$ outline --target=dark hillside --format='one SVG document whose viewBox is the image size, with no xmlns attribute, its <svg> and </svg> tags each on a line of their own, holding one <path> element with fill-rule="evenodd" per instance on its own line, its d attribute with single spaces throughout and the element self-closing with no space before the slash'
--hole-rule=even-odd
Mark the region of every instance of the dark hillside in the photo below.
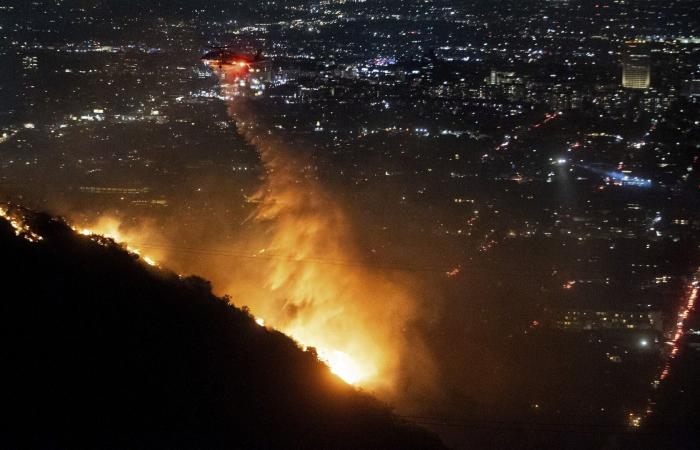
<svg viewBox="0 0 700 450">
<path fill-rule="evenodd" d="M 442 448 L 438 440 L 428 432 L 397 420 L 383 404 L 341 382 L 309 352 L 303 352 L 283 334 L 258 326 L 249 314 L 212 295 L 208 282 L 195 277 L 181 278 L 167 271 L 151 268 L 107 239 L 101 243 L 74 233 L 63 221 L 15 208 L 11 213 L 23 219 L 30 229 L 44 239 L 34 243 L 18 235 L 7 220 L 0 219 L 0 302 L 2 408 L 13 418 L 2 426 L 7 431 L 23 429 L 16 435 L 5 434 L 3 448 L 13 448 L 10 439 L 21 439 L 23 448 L 166 448 L 170 449 L 263 448 Z"/>
</svg>

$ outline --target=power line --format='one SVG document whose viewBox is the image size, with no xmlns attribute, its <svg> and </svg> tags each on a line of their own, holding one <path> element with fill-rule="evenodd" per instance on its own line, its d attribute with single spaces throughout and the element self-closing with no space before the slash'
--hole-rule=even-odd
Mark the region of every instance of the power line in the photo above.
<svg viewBox="0 0 700 450">
<path fill-rule="evenodd" d="M 413 266 L 404 265 L 384 264 L 356 261 L 340 260 L 312 257 L 297 257 L 288 255 L 238 252 L 214 250 L 195 247 L 189 247 L 177 246 L 166 244 L 152 244 L 133 242 L 134 247 L 148 249 L 146 248 L 169 250 L 182 253 L 204 254 L 214 256 L 231 257 L 261 260 L 282 260 L 287 262 L 302 263 L 310 262 L 319 264 L 350 267 L 359 267 L 398 271 L 433 272 L 446 272 L 455 269 L 457 266 L 443 266 L 435 265 Z"/>
<path fill-rule="evenodd" d="M 370 268 L 389 271 L 446 273 L 456 269 L 461 273 L 481 274 L 486 273 L 516 277 L 525 277 L 542 276 L 543 272 L 523 271 L 509 271 L 480 268 L 466 268 L 458 264 L 450 266 L 430 265 L 415 266 L 396 264 L 385 264 L 311 257 L 297 257 L 288 255 L 226 251 L 207 249 L 199 247 L 190 247 L 167 244 L 153 244 L 138 242 L 129 243 L 135 247 L 146 249 L 167 250 L 179 253 L 187 253 L 226 257 L 261 260 L 278 260 L 296 263 L 312 263 L 337 266 Z M 598 272 L 586 272 L 576 271 L 576 273 L 594 275 L 603 278 L 602 274 Z"/>
</svg>

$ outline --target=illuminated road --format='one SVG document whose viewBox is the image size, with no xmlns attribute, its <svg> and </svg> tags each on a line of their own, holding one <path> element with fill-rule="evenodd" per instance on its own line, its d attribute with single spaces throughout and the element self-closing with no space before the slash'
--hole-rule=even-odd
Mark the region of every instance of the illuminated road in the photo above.
<svg viewBox="0 0 700 450">
<path fill-rule="evenodd" d="M 523 134 L 527 134 L 529 132 L 539 128 L 554 120 L 564 114 L 560 110 L 559 112 L 547 113 L 542 121 L 536 123 L 528 127 L 526 127 Z M 507 134 L 503 142 L 494 149 L 496 151 L 504 149 L 509 146 L 511 141 L 519 139 L 519 135 L 514 133 L 512 134 Z"/>
<path fill-rule="evenodd" d="M 673 367 L 673 363 L 677 356 L 684 336 L 686 336 L 690 313 L 694 310 L 700 288 L 700 268 L 698 268 L 691 278 L 686 287 L 684 301 L 678 312 L 675 325 L 671 332 L 670 340 L 666 342 L 668 347 L 666 354 L 667 359 L 659 375 L 653 382 L 654 387 L 658 388 L 663 381 L 667 379 Z M 653 412 L 651 399 L 643 414 L 638 414 L 630 413 L 629 418 L 630 424 L 638 428 L 644 419 L 648 418 Z"/>
</svg>

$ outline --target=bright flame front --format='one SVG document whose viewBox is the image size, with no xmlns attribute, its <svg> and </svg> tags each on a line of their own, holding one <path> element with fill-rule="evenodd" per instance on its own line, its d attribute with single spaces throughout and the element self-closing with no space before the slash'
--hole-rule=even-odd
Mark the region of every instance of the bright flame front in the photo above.
<svg viewBox="0 0 700 450">
<path fill-rule="evenodd" d="M 309 152 L 282 132 L 274 132 L 269 109 L 250 101 L 241 93 L 237 84 L 225 82 L 238 73 L 224 66 L 219 72 L 223 97 L 228 100 L 229 111 L 241 134 L 258 150 L 265 172 L 261 188 L 251 199 L 256 206 L 249 220 L 256 248 L 262 248 L 261 259 L 231 280 L 225 291 L 244 301 L 269 324 L 295 339 L 302 347 L 315 348 L 319 359 L 327 363 L 332 372 L 346 382 L 390 394 L 405 363 L 420 365 L 421 375 L 431 373 L 432 368 L 423 346 L 406 332 L 407 324 L 417 316 L 416 300 L 409 289 L 403 274 L 381 272 L 361 265 L 342 262 L 363 260 L 363 250 L 355 245 L 356 232 L 342 205 L 310 170 L 311 165 Z"/>
<path fill-rule="evenodd" d="M 153 256 L 144 254 L 140 248 L 134 247 L 134 242 L 144 241 L 148 241 L 148 234 L 142 230 L 127 230 L 116 217 L 104 216 L 90 226 L 81 228 L 73 227 L 73 230 L 84 236 L 90 237 L 94 236 L 108 238 L 121 245 L 130 253 L 139 257 L 145 263 L 150 266 L 157 267 L 158 263 Z"/>
<path fill-rule="evenodd" d="M 347 354 L 338 350 L 333 350 L 328 352 L 322 351 L 318 351 L 319 358 L 327 364 L 332 372 L 348 383 L 351 384 L 357 384 L 369 376 L 371 372 L 362 368 Z"/>
</svg>

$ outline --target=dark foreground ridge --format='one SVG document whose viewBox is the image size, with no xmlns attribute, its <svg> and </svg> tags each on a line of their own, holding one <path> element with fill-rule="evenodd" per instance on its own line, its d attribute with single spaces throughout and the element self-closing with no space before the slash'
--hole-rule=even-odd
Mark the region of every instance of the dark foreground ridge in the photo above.
<svg viewBox="0 0 700 450">
<path fill-rule="evenodd" d="M 166 448 L 170 449 L 273 448 L 430 449 L 443 447 L 435 436 L 392 415 L 388 407 L 343 383 L 309 352 L 303 352 L 284 334 L 258 326 L 248 313 L 213 295 L 208 282 L 196 277 L 181 278 L 164 270 L 150 268 L 110 240 L 99 243 L 73 232 L 63 221 L 41 214 L 15 209 L 41 241 L 31 242 L 32 236 L 19 235 L 8 220 L 0 219 L 2 365 L 1 376 L 3 409 L 13 418 L 2 425 L 5 430 L 2 447 L 13 448 L 12 439 L 21 439 L 22 448 Z"/>
</svg>

